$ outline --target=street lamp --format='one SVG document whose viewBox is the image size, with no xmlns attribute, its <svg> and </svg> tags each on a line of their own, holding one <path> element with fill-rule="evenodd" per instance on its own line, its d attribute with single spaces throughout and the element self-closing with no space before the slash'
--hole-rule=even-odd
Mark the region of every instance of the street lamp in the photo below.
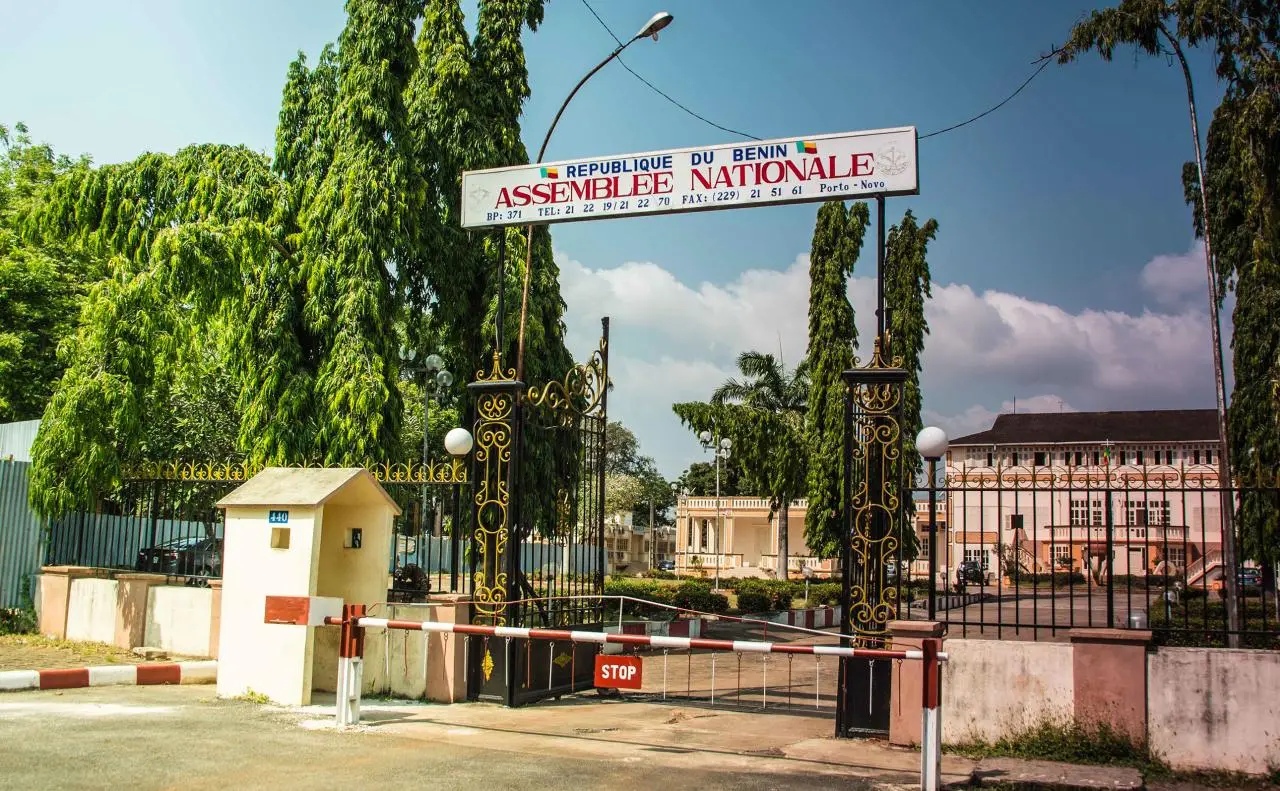
<svg viewBox="0 0 1280 791">
<path fill-rule="evenodd" d="M 542 161 L 551 136 L 567 106 L 586 82 L 630 45 L 641 38 L 650 37 L 656 42 L 658 38 L 658 33 L 672 23 L 673 17 L 670 13 L 664 11 L 654 14 L 644 26 L 630 39 L 620 44 L 605 58 L 585 75 L 575 86 L 563 102 L 552 121 L 540 146 L 535 164 Z M 529 225 L 526 229 L 526 261 L 523 282 L 522 302 L 518 336 L 516 371 L 516 378 L 521 379 L 523 375 L 523 364 L 530 281 L 533 226 Z"/>
<path fill-rule="evenodd" d="M 423 375 L 423 392 L 424 402 L 422 456 L 422 463 L 424 474 L 424 484 L 427 483 L 429 459 L 429 416 L 431 396 L 442 394 L 454 381 L 453 374 L 445 368 L 445 362 L 440 355 L 433 353 L 425 357 L 421 364 L 415 365 L 418 350 L 401 347 L 400 356 L 405 370 L 411 373 L 419 373 Z M 424 485 L 422 492 L 422 516 L 426 518 L 428 502 L 428 487 Z"/>
<path fill-rule="evenodd" d="M 947 453 L 949 441 L 945 432 L 941 428 L 929 426 L 922 429 L 916 437 L 916 448 L 928 463 L 929 471 L 929 583 L 928 617 L 931 622 L 936 618 L 937 551 L 936 541 L 937 471 L 937 462 Z"/>
<path fill-rule="evenodd" d="M 730 459 L 732 442 L 729 437 L 720 437 L 714 420 L 712 426 L 713 431 L 703 431 L 699 433 L 699 439 L 704 451 L 713 450 L 715 459 L 715 473 L 716 523 L 714 535 L 715 549 L 715 589 L 719 590 L 719 576 L 722 551 L 720 485 L 720 473 L 721 459 Z"/>
</svg>

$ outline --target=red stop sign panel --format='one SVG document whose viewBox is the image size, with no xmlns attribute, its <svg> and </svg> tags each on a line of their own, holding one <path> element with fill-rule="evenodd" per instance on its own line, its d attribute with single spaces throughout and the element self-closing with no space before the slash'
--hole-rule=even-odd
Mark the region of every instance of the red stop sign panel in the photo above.
<svg viewBox="0 0 1280 791">
<path fill-rule="evenodd" d="M 594 684 L 596 688 L 610 688 L 640 690 L 642 685 L 642 662 L 640 658 L 632 656 L 604 655 L 596 655 L 595 663 Z"/>
</svg>

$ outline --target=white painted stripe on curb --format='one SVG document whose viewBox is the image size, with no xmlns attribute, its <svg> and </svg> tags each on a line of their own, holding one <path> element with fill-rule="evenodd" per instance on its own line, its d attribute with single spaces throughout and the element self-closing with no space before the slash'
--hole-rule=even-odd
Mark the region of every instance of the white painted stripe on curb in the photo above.
<svg viewBox="0 0 1280 791">
<path fill-rule="evenodd" d="M 0 671 L 0 691 L 14 691 L 39 688 L 39 672 L 30 670 Z"/>
<path fill-rule="evenodd" d="M 137 681 L 137 671 L 135 666 L 129 665 L 121 665 L 119 666 L 101 666 L 88 668 L 88 678 L 89 686 L 122 685 L 135 685 Z"/>
<path fill-rule="evenodd" d="M 217 673 L 217 660 L 206 660 L 178 663 L 180 667 L 180 683 L 186 684 L 212 682 L 216 681 Z"/>
</svg>

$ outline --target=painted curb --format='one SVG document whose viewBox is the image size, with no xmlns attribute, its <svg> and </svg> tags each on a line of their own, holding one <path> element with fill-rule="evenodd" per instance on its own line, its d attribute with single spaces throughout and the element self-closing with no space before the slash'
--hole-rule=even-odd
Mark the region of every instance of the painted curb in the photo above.
<svg viewBox="0 0 1280 791">
<path fill-rule="evenodd" d="M 216 682 L 217 660 L 133 665 L 115 665 L 95 667 L 47 670 L 26 670 L 0 671 L 0 692 L 7 691 L 62 689 L 117 685 L 207 684 Z"/>
</svg>

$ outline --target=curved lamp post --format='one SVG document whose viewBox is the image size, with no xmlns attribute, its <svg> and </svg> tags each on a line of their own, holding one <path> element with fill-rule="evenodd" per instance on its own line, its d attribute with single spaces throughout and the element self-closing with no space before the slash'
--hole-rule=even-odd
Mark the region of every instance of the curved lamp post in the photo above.
<svg viewBox="0 0 1280 791">
<path fill-rule="evenodd" d="M 416 349 L 401 347 L 400 356 L 406 371 L 423 374 L 424 416 L 422 451 L 422 462 L 425 479 L 429 462 L 429 414 L 431 397 L 442 393 L 453 384 L 454 379 L 452 373 L 445 368 L 445 362 L 440 355 L 433 353 L 429 355 L 419 364 L 415 364 L 418 354 Z M 422 492 L 422 518 L 426 520 L 428 501 L 428 489 L 424 484 Z"/>
<path fill-rule="evenodd" d="M 940 428 L 931 426 L 921 429 L 916 438 L 916 448 L 928 463 L 929 473 L 929 586 L 928 617 L 930 621 L 935 620 L 936 614 L 937 558 L 936 533 L 937 480 L 936 475 L 938 461 L 947 453 L 949 440 L 945 432 Z"/>
<path fill-rule="evenodd" d="M 719 576 L 723 549 L 721 543 L 722 538 L 721 519 L 720 486 L 720 473 L 721 459 L 729 459 L 731 455 L 732 440 L 727 437 L 718 437 L 718 429 L 714 435 L 712 431 L 705 430 L 699 433 L 699 439 L 704 451 L 714 449 L 716 482 L 716 522 L 714 534 L 715 550 L 715 590 L 719 590 Z"/>
<path fill-rule="evenodd" d="M 673 17 L 670 13 L 664 11 L 654 14 L 644 26 L 629 40 L 620 44 L 605 58 L 585 75 L 575 86 L 562 103 L 544 137 L 534 164 L 541 163 L 550 139 L 563 113 L 576 94 L 586 82 L 630 45 L 641 38 L 650 37 L 656 42 L 659 32 L 671 24 Z M 525 334 L 530 284 L 532 236 L 534 225 L 528 225 L 526 229 L 526 257 L 518 338 L 516 369 L 516 379 L 523 379 L 523 363 L 525 344 Z"/>
</svg>

